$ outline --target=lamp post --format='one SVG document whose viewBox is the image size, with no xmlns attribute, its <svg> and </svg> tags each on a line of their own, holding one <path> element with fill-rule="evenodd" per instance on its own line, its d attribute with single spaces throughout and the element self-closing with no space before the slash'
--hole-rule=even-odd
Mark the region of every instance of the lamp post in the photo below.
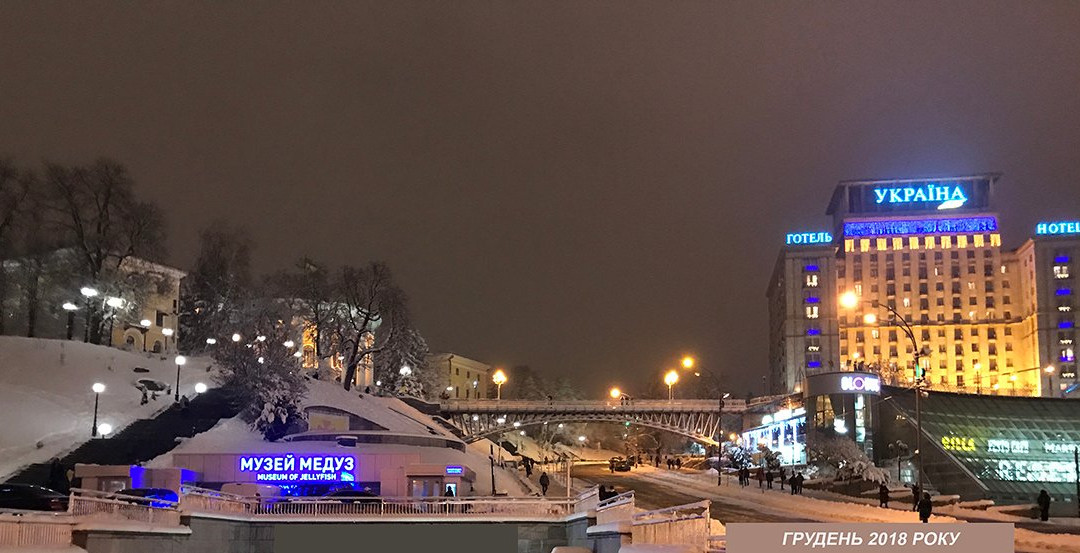
<svg viewBox="0 0 1080 553">
<path fill-rule="evenodd" d="M 1053 365 L 1049 365 L 1043 370 L 1047 375 L 1047 397 L 1053 397 L 1054 393 L 1052 381 L 1053 373 L 1055 372 L 1055 368 Z"/>
<path fill-rule="evenodd" d="M 719 455 L 720 449 L 720 444 L 723 438 L 722 421 L 722 416 L 725 405 L 725 399 L 731 395 L 722 392 L 721 380 L 717 374 L 710 370 L 699 368 L 693 373 L 695 377 L 701 377 L 703 373 L 708 375 L 713 381 L 718 397 L 718 405 L 716 435 L 717 450 Z M 689 356 L 685 356 L 682 360 L 682 366 L 687 369 L 692 369 L 697 365 L 695 357 Z"/>
<path fill-rule="evenodd" d="M 915 337 L 914 332 L 909 322 L 891 306 L 877 301 L 863 302 L 852 290 L 840 295 L 840 306 L 849 309 L 854 309 L 863 303 L 869 304 L 872 308 L 883 308 L 894 316 L 893 323 L 900 327 L 908 338 L 911 344 L 915 363 L 914 370 L 915 376 L 914 380 L 916 427 L 916 442 L 915 455 L 917 456 L 918 486 L 920 493 L 924 490 L 923 456 L 921 450 L 922 435 L 921 416 L 921 402 L 924 384 L 924 373 L 921 363 L 921 358 L 924 354 L 920 348 Z M 874 324 L 877 320 L 876 314 L 868 313 L 864 318 L 865 324 Z"/>
<path fill-rule="evenodd" d="M 677 383 L 679 378 L 678 373 L 674 370 L 670 370 L 665 374 L 664 378 L 664 382 L 667 386 L 669 391 L 669 402 L 673 400 L 673 386 Z"/>
<path fill-rule="evenodd" d="M 175 357 L 175 361 L 177 369 L 176 376 L 176 386 L 174 390 L 174 401 L 179 402 L 180 373 L 181 367 L 186 363 L 186 359 L 183 355 L 179 355 Z"/>
<path fill-rule="evenodd" d="M 492 378 L 493 383 L 495 383 L 497 387 L 497 400 L 501 400 L 501 386 L 508 380 L 505 372 L 501 369 L 497 369 L 493 375 Z"/>
<path fill-rule="evenodd" d="M 168 342 L 170 337 L 174 335 L 173 329 L 169 328 L 162 328 L 161 332 L 165 338 L 164 352 L 168 352 L 169 348 Z"/>
<path fill-rule="evenodd" d="M 66 339 L 71 340 L 73 336 L 73 332 L 75 313 L 78 307 L 73 302 L 65 302 L 62 307 L 67 313 Z"/>
<path fill-rule="evenodd" d="M 91 314 L 90 311 L 90 299 L 97 296 L 99 292 L 95 289 L 91 287 L 82 287 L 80 290 L 81 295 L 83 295 L 85 299 L 85 319 L 84 338 L 84 342 L 89 342 L 89 334 Z"/>
<path fill-rule="evenodd" d="M 92 385 L 92 390 L 95 394 L 95 400 L 92 425 L 92 437 L 96 437 L 98 434 L 98 425 L 97 421 L 98 417 L 99 395 L 107 388 L 103 383 L 99 382 Z"/>
</svg>

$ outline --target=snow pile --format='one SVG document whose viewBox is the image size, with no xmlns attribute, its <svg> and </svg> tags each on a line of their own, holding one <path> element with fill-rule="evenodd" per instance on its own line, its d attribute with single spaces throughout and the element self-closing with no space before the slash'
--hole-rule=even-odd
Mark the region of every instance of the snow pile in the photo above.
<svg viewBox="0 0 1080 553">
<path fill-rule="evenodd" d="M 426 415 L 396 398 L 378 396 L 345 390 L 340 383 L 318 380 L 308 380 L 308 393 L 302 403 L 302 407 L 325 406 L 348 412 L 368 420 L 397 434 L 405 434 L 431 436 L 433 435 L 457 441 L 457 437 Z"/>
<path fill-rule="evenodd" d="M 90 387 L 96 382 L 105 383 L 106 389 L 100 396 L 98 422 L 111 424 L 116 432 L 137 419 L 150 417 L 173 404 L 171 395 L 140 405 L 142 392 L 133 385 L 137 379 L 151 379 L 174 385 L 176 377 L 176 366 L 171 355 L 162 360 L 161 355 L 128 352 L 113 348 L 72 341 L 0 336 L 0 401 L 5 419 L 19 423 L 6 425 L 0 435 L 0 481 L 29 464 L 46 461 L 73 449 L 90 438 L 95 397 Z M 181 372 L 181 394 L 192 395 L 197 381 L 214 386 L 213 375 L 206 372 L 212 362 L 203 358 L 189 358 Z M 147 372 L 133 372 L 138 366 Z"/>
</svg>

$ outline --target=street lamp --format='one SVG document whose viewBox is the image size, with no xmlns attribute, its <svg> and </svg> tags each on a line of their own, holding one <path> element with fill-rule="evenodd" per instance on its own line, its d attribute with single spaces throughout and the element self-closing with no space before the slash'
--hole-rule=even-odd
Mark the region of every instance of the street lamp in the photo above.
<svg viewBox="0 0 1080 553">
<path fill-rule="evenodd" d="M 105 391 L 106 387 L 103 383 L 97 382 L 92 385 L 92 390 L 95 394 L 95 400 L 93 417 L 92 428 L 92 437 L 96 437 L 98 434 L 98 427 L 97 420 L 98 416 L 99 394 Z"/>
<path fill-rule="evenodd" d="M 406 377 L 412 374 L 412 368 L 407 365 L 403 365 L 399 371 L 399 375 Z"/>
<path fill-rule="evenodd" d="M 206 339 L 206 344 L 209 345 L 215 345 L 217 342 L 216 338 L 212 338 L 212 337 Z"/>
<path fill-rule="evenodd" d="M 622 394 L 621 390 L 617 387 L 613 387 L 609 392 L 610 397 L 613 399 L 619 399 L 622 395 Z"/>
<path fill-rule="evenodd" d="M 492 378 L 493 383 L 495 383 L 497 387 L 497 400 L 501 400 L 501 386 L 508 380 L 505 372 L 501 369 L 497 369 L 493 375 Z"/>
<path fill-rule="evenodd" d="M 292 348 L 295 346 L 295 342 L 292 340 L 287 340 L 282 344 L 287 348 Z"/>
<path fill-rule="evenodd" d="M 202 382 L 199 382 L 195 384 L 194 389 L 196 393 L 197 394 L 201 394 L 206 392 L 208 388 L 206 384 Z"/>
<path fill-rule="evenodd" d="M 916 422 L 916 445 L 915 452 L 917 456 L 918 484 L 920 492 L 924 490 L 923 458 L 921 450 L 922 433 L 921 420 L 921 400 L 925 383 L 925 375 L 921 363 L 921 357 L 930 354 L 928 350 L 924 352 L 919 346 L 910 323 L 899 313 L 892 306 L 875 301 L 863 302 L 855 292 L 847 291 L 840 295 L 839 300 L 840 306 L 848 310 L 857 308 L 860 304 L 865 303 L 874 308 L 883 308 L 894 316 L 893 323 L 900 327 L 908 338 L 911 344 L 914 357 L 914 379 Z M 868 313 L 862 318 L 866 324 L 874 324 L 878 320 L 876 314 Z"/>
<path fill-rule="evenodd" d="M 669 392 L 669 401 L 673 400 L 673 386 L 677 383 L 679 378 L 678 373 L 674 370 L 670 370 L 665 374 L 664 379 L 664 383 L 668 386 Z"/>
<path fill-rule="evenodd" d="M 180 354 L 175 357 L 175 363 L 177 368 L 176 377 L 176 386 L 174 392 L 174 401 L 179 402 L 180 372 L 181 368 L 186 362 L 186 358 Z"/>
<path fill-rule="evenodd" d="M 1052 385 L 1052 376 L 1055 371 L 1055 367 L 1052 365 L 1048 365 L 1044 370 L 1047 375 L 1047 387 L 1048 393 L 1047 397 L 1053 397 L 1054 392 Z"/>
<path fill-rule="evenodd" d="M 695 365 L 695 359 L 691 356 L 684 356 L 681 361 L 683 368 L 688 369 L 692 369 Z"/>
<path fill-rule="evenodd" d="M 73 331 L 75 312 L 78 308 L 73 302 L 65 302 L 62 306 L 63 309 L 68 312 L 67 319 L 66 339 L 71 340 L 73 336 Z"/>
<path fill-rule="evenodd" d="M 90 299 L 100 294 L 97 290 L 91 287 L 82 287 L 80 290 L 81 295 L 83 295 L 85 299 L 85 304 L 86 308 L 85 315 L 84 342 L 89 342 L 90 317 L 91 317 L 90 310 Z"/>
<path fill-rule="evenodd" d="M 108 434 L 112 433 L 113 428 L 111 424 L 107 423 L 102 423 L 95 428 L 97 434 L 99 434 L 103 437 L 107 436 Z"/>
<path fill-rule="evenodd" d="M 241 339 L 241 335 L 237 333 L 234 333 L 231 337 L 232 341 L 235 342 L 239 342 Z"/>
</svg>

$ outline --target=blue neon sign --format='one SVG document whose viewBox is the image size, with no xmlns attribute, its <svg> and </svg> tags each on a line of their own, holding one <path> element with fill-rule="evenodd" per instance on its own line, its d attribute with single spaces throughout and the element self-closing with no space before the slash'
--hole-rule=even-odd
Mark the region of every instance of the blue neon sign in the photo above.
<svg viewBox="0 0 1080 553">
<path fill-rule="evenodd" d="M 873 189 L 875 204 L 894 204 L 927 203 L 933 202 L 938 203 L 937 209 L 941 210 L 961 208 L 968 200 L 962 187 L 958 185 L 947 185 L 928 183 L 920 186 L 902 186 L 878 187 Z"/>
<path fill-rule="evenodd" d="M 848 222 L 844 223 L 844 235 L 851 237 L 934 234 L 991 232 L 998 230 L 998 224 L 995 217 L 983 216 L 979 217 L 947 218 Z"/>
<path fill-rule="evenodd" d="M 446 466 L 445 471 L 447 475 L 459 475 L 463 474 L 463 466 Z"/>
<path fill-rule="evenodd" d="M 240 472 L 254 473 L 257 482 L 299 483 L 330 482 L 355 482 L 356 457 L 351 455 L 287 455 L 262 455 L 240 456 L 238 460 L 238 467 Z"/>
<path fill-rule="evenodd" d="M 1041 222 L 1036 225 L 1036 235 L 1050 235 L 1073 234 L 1080 234 L 1080 221 L 1061 221 L 1057 222 Z"/>
<path fill-rule="evenodd" d="M 832 243 L 833 238 L 829 232 L 807 232 L 805 233 L 790 233 L 786 235 L 786 245 L 800 245 L 823 244 Z"/>
</svg>

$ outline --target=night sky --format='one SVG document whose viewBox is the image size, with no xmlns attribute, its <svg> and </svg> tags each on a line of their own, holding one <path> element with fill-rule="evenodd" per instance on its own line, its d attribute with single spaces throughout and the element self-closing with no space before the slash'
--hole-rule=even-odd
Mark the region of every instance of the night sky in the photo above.
<svg viewBox="0 0 1080 553">
<path fill-rule="evenodd" d="M 161 204 L 169 219 L 169 261 L 185 267 L 195 256 L 199 228 L 225 217 L 247 227 L 257 241 L 257 269 L 281 269 L 303 254 L 335 264 L 386 260 L 409 295 L 420 329 L 435 351 L 451 351 L 505 367 L 526 363 L 543 374 L 574 376 L 591 395 L 616 382 L 633 395 L 685 352 L 697 353 L 706 367 L 726 373 L 739 394 L 752 385 L 759 392 L 767 361 L 767 280 L 786 231 L 825 229 L 824 209 L 837 180 L 1002 172 L 1000 206 L 1007 246 L 1019 245 L 1037 221 L 1080 217 L 1080 1 L 837 2 L 656 2 L 160 2 L 154 3 L 6 2 L 0 5 L 0 152 L 27 166 L 48 159 L 74 163 L 108 155 L 131 168 L 141 196 Z"/>
</svg>

